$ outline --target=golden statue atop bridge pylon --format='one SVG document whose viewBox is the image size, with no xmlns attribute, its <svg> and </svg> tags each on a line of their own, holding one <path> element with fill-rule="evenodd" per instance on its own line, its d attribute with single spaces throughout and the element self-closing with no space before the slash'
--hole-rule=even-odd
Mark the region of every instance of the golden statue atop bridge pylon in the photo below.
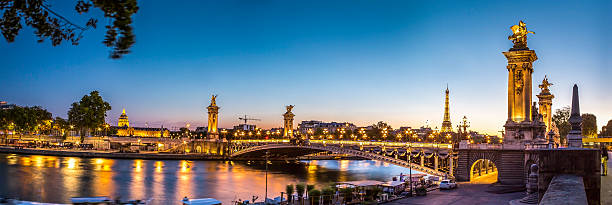
<svg viewBox="0 0 612 205">
<path fill-rule="evenodd" d="M 535 32 L 529 31 L 526 29 L 526 25 L 523 21 L 519 21 L 519 25 L 514 25 L 510 27 L 513 33 L 512 35 L 508 36 L 508 39 L 512 41 L 514 44 L 513 48 L 509 50 L 528 50 L 527 43 L 527 34 L 530 33 L 535 34 Z"/>
</svg>

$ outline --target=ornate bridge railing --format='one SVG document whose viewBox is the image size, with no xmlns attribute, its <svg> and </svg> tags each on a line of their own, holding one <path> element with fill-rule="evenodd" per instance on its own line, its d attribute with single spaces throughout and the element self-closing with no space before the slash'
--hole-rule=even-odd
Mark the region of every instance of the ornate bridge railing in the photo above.
<svg viewBox="0 0 612 205">
<path fill-rule="evenodd" d="M 267 150 L 271 151 L 281 149 L 295 149 L 297 153 L 301 149 L 305 149 L 321 151 L 325 151 L 373 160 L 381 161 L 399 166 L 413 169 L 413 170 L 437 176 L 442 176 L 453 177 L 452 174 L 454 166 L 452 154 L 448 153 L 451 150 L 447 150 L 447 153 L 438 153 L 431 151 L 418 150 L 414 153 L 412 152 L 416 150 L 410 150 L 393 148 L 384 150 L 377 150 L 376 148 L 363 150 L 363 147 L 346 146 L 318 144 L 294 145 L 296 144 L 281 143 L 283 144 L 264 144 L 238 147 L 231 155 L 232 158 L 237 158 L 250 153 Z M 445 168 L 439 167 L 438 160 L 439 157 L 443 157 L 448 160 Z M 425 165 L 424 161 L 425 157 L 430 158 L 434 158 L 434 162 Z M 412 163 L 414 159 L 420 160 L 420 164 Z M 412 158 L 411 162 L 408 160 L 410 155 Z M 433 165 L 433 168 L 427 166 Z"/>
</svg>

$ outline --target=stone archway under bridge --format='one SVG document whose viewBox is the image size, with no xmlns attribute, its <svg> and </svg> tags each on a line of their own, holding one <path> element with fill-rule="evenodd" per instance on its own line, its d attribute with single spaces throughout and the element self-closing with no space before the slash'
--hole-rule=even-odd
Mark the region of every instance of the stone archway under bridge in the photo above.
<svg viewBox="0 0 612 205">
<path fill-rule="evenodd" d="M 498 181 L 498 171 L 496 166 L 494 162 L 488 159 L 479 159 L 474 162 L 471 166 L 470 171 L 470 182 L 472 183 L 485 184 L 489 184 L 494 183 Z"/>
<path fill-rule="evenodd" d="M 485 175 L 494 170 L 497 171 L 490 174 L 497 174 L 497 181 L 502 184 L 521 185 L 525 183 L 524 167 L 525 159 L 525 152 L 521 149 L 503 149 L 503 147 L 498 148 L 493 148 L 481 149 L 477 148 L 469 149 L 458 149 L 458 154 L 457 167 L 455 174 L 457 181 L 462 181 L 466 182 L 473 181 L 473 177 L 480 177 Z M 490 164 L 494 164 L 494 168 Z M 477 171 L 473 171 L 475 167 Z M 489 179 L 492 175 L 488 175 Z M 479 174 L 474 175 L 474 174 L 479 172 Z M 484 171 L 484 175 L 481 173 Z"/>
</svg>

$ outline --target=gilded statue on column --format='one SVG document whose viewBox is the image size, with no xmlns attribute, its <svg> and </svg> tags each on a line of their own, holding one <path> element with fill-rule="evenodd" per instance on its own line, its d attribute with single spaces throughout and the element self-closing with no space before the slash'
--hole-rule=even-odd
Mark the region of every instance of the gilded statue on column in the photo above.
<svg viewBox="0 0 612 205">
<path fill-rule="evenodd" d="M 548 82 L 547 78 L 546 74 L 543 80 L 541 85 L 539 85 L 539 88 L 541 88 L 541 93 L 550 93 L 549 86 L 553 85 L 553 84 Z"/>
<path fill-rule="evenodd" d="M 509 28 L 512 30 L 513 34 L 508 37 L 508 39 L 512 41 L 514 44 L 513 48 L 510 50 L 523 50 L 528 49 L 527 44 L 527 34 L 530 33 L 535 34 L 535 33 L 526 29 L 526 24 L 522 21 L 520 21 L 518 25 L 514 25 Z"/>
<path fill-rule="evenodd" d="M 290 113 L 294 107 L 294 105 L 290 105 L 286 106 L 287 113 Z"/>
<path fill-rule="evenodd" d="M 216 97 L 219 95 L 215 95 L 213 94 L 211 98 L 211 105 L 209 106 L 216 106 Z"/>
</svg>

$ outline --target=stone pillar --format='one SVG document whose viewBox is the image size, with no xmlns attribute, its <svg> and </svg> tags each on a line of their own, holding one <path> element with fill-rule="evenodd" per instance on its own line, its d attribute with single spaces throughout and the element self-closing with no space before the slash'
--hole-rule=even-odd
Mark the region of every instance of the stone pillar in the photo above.
<svg viewBox="0 0 612 205">
<path fill-rule="evenodd" d="M 219 108 L 216 104 L 216 99 L 217 95 L 213 95 L 211 99 L 211 104 L 207 107 L 208 113 L 208 121 L 207 138 L 210 139 L 218 140 L 219 139 L 218 128 L 218 112 Z"/>
<path fill-rule="evenodd" d="M 438 155 L 434 155 L 434 170 L 437 171 L 438 171 L 438 160 L 439 156 Z"/>
<path fill-rule="evenodd" d="M 568 134 L 567 137 L 568 143 L 568 147 L 582 148 L 582 132 L 581 134 L 582 119 L 580 113 L 579 105 L 578 88 L 576 84 L 573 87 L 572 105 L 571 110 L 571 114 L 569 120 L 568 120 L 571 125 L 572 129 L 571 130 Z"/>
<path fill-rule="evenodd" d="M 424 152 L 420 157 L 420 166 L 424 166 Z"/>
<path fill-rule="evenodd" d="M 287 107 L 286 105 L 287 112 L 283 114 L 284 120 L 284 129 L 283 136 L 286 138 L 292 138 L 293 136 L 293 124 L 294 116 L 295 116 L 291 111 L 294 106 L 295 105 L 288 105 Z"/>
<path fill-rule="evenodd" d="M 531 122 L 532 112 L 532 84 L 533 62 L 538 59 L 535 51 L 526 49 L 522 50 L 511 50 L 503 53 L 508 60 L 507 69 L 509 73 L 508 78 L 508 120 L 504 126 L 506 131 L 504 142 L 511 143 L 524 140 L 529 140 L 533 139 L 533 132 L 527 127 L 520 124 L 528 124 Z"/>
</svg>

